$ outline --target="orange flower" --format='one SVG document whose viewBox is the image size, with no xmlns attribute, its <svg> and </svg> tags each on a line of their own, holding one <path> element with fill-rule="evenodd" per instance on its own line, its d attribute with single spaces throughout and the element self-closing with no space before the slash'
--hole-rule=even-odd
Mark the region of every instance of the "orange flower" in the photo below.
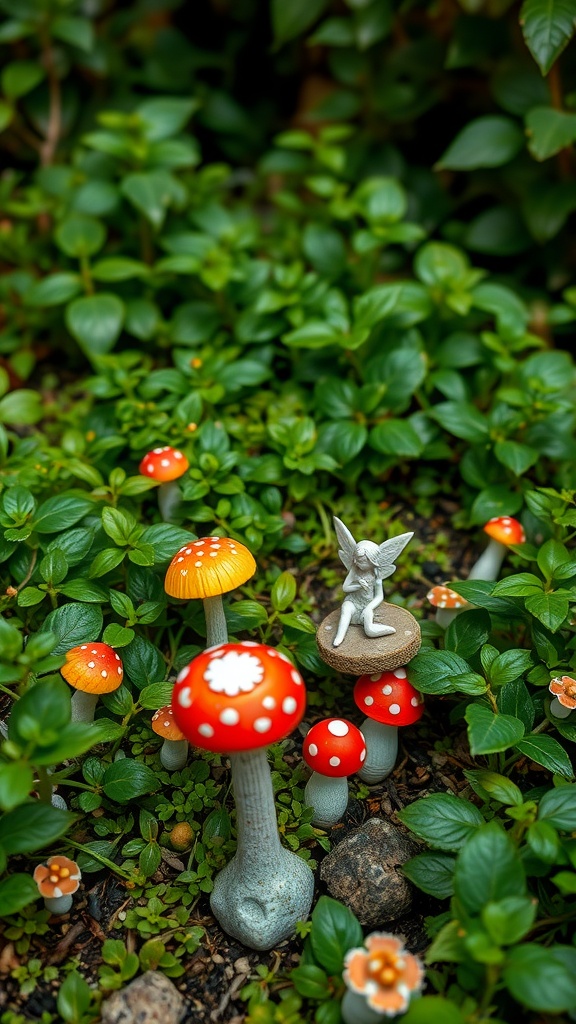
<svg viewBox="0 0 576 1024">
<path fill-rule="evenodd" d="M 557 699 L 562 706 L 571 709 L 576 709 L 576 680 L 569 676 L 565 675 L 560 677 L 556 677 L 552 679 L 549 685 L 549 690 Z"/>
<path fill-rule="evenodd" d="M 58 898 L 64 895 L 71 895 L 77 891 L 81 877 L 81 873 L 76 863 L 64 856 L 53 856 L 48 860 L 46 865 L 42 864 L 38 865 L 34 871 L 33 878 L 37 884 L 40 894 L 45 898 Z"/>
<path fill-rule="evenodd" d="M 365 938 L 365 948 L 356 948 L 349 950 L 345 958 L 343 978 L 347 986 L 354 992 L 364 996 L 369 1007 L 385 1016 L 392 1017 L 407 1010 L 411 995 L 421 989 L 424 979 L 424 969 L 419 959 L 405 950 L 400 939 L 390 934 L 375 932 Z"/>
</svg>

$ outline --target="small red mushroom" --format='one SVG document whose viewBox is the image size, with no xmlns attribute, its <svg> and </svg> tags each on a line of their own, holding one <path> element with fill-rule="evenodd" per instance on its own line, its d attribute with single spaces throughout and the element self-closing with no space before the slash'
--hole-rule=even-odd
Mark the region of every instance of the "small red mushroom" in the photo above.
<svg viewBox="0 0 576 1024">
<path fill-rule="evenodd" d="M 314 808 L 313 823 L 323 828 L 330 827 L 339 821 L 345 813 L 348 801 L 347 777 L 360 770 L 366 757 L 366 746 L 364 737 L 359 729 L 352 723 L 344 719 L 332 718 L 317 722 L 307 733 L 303 746 L 303 757 L 307 764 L 313 769 L 313 773 L 306 786 L 304 798 L 306 804 Z"/>
<path fill-rule="evenodd" d="M 434 587 L 427 593 L 426 598 L 435 609 L 435 622 L 443 628 L 447 628 L 456 616 L 462 611 L 471 607 L 465 599 L 460 596 L 457 592 L 444 585 L 439 585 Z"/>
<path fill-rule="evenodd" d="M 523 544 L 526 539 L 524 530 L 519 521 L 509 516 L 492 517 L 483 528 L 490 538 L 488 546 L 473 566 L 468 575 L 468 579 L 496 580 L 504 558 L 510 545 Z"/>
<path fill-rule="evenodd" d="M 189 462 L 184 453 L 169 446 L 155 448 L 147 453 L 141 461 L 138 469 L 142 475 L 147 476 L 160 484 L 158 492 L 158 501 L 160 513 L 164 521 L 170 521 L 181 499 L 181 492 L 179 487 L 175 482 L 189 469 Z"/>
<path fill-rule="evenodd" d="M 409 682 L 405 667 L 360 677 L 355 685 L 353 693 L 355 704 L 368 716 L 360 726 L 366 741 L 367 755 L 364 765 L 358 774 L 366 782 L 374 783 L 383 780 L 392 770 L 396 761 L 398 742 L 398 727 L 413 725 L 423 714 L 423 697 Z"/>
<path fill-rule="evenodd" d="M 109 645 L 99 642 L 94 642 L 74 647 L 65 654 L 66 661 L 61 670 L 62 677 L 77 691 L 71 699 L 72 721 L 92 722 L 99 695 L 114 691 L 121 685 L 123 677 L 123 667 L 120 657 Z"/>
</svg>

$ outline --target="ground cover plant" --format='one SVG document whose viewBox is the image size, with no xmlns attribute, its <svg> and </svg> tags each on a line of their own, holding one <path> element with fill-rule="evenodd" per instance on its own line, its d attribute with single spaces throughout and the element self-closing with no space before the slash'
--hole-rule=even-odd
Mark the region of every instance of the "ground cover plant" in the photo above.
<svg viewBox="0 0 576 1024">
<path fill-rule="evenodd" d="M 263 1024 L 340 1024 L 347 953 L 364 946 L 364 932 L 351 910 L 327 895 L 316 869 L 348 829 L 375 815 L 390 817 L 419 847 L 402 869 L 414 887 L 414 914 L 379 929 L 401 933 L 426 965 L 426 985 L 404 1015 L 405 1024 L 469 1024 L 575 1018 L 576 814 L 574 692 L 564 679 L 576 674 L 576 576 L 575 367 L 571 346 L 576 307 L 573 246 L 575 102 L 574 13 L 569 0 L 399 5 L 386 0 L 201 2 L 193 29 L 184 4 L 73 4 L 1 0 L 0 144 L 4 168 L 0 176 L 0 1023 L 97 1021 L 103 999 L 149 969 L 163 972 L 186 995 L 189 1018 Z M 252 953 L 220 933 L 207 906 L 215 875 L 235 854 L 236 824 L 226 758 L 195 749 L 177 772 L 164 767 L 150 719 L 170 702 L 175 676 L 207 645 L 203 605 L 166 595 L 165 570 L 183 544 L 208 536 L 233 538 L 254 553 L 257 573 L 223 600 L 229 636 L 273 645 L 293 662 L 307 682 L 308 708 L 301 730 L 269 751 L 281 838 L 317 873 L 315 908 L 294 939 L 270 953 Z M 336 714 L 360 723 L 350 683 L 320 661 L 314 626 L 339 600 L 341 580 L 331 513 L 341 516 L 356 535 L 377 539 L 414 530 L 410 559 L 399 568 L 390 598 L 419 616 L 424 642 L 408 673 L 426 700 L 426 714 L 403 734 L 398 769 L 376 787 L 355 780 L 344 826 L 326 831 L 313 827 L 300 744 L 309 725 Z M 121 685 L 99 697 L 93 724 L 77 721 L 62 670 L 70 649 L 104 643 L 122 663 Z M 498 580 L 466 579 L 483 543 L 481 526 L 499 514 L 521 519 L 527 540 L 511 547 Z M 31 873 L 57 853 L 78 863 L 83 879 L 68 916 L 59 919 L 44 907 Z M 145 453 L 167 446 L 180 450 L 189 464 L 163 514 L 158 507 L 158 483 L 139 469 Z M 446 581 L 470 604 L 443 629 L 424 597 L 431 585 Z"/>
</svg>

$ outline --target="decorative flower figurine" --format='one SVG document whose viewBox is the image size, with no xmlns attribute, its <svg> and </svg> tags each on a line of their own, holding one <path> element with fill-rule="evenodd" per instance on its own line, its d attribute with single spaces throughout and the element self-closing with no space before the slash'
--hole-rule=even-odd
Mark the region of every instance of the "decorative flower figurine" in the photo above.
<svg viewBox="0 0 576 1024">
<path fill-rule="evenodd" d="M 41 864 L 37 866 L 33 874 L 33 879 L 37 883 L 40 894 L 44 897 L 45 908 L 54 914 L 66 914 L 72 905 L 72 894 L 77 891 L 81 877 L 81 873 L 77 864 L 65 856 L 53 856 L 48 859 L 47 864 Z"/>
<path fill-rule="evenodd" d="M 343 977 L 348 989 L 344 997 L 341 1009 L 344 1024 L 376 1024 L 384 1017 L 393 1017 L 407 1011 L 412 994 L 420 992 L 424 979 L 424 969 L 420 960 L 405 950 L 401 939 L 390 934 L 376 932 L 366 936 L 364 948 L 353 948 L 346 954 Z"/>
<path fill-rule="evenodd" d="M 554 695 L 550 707 L 551 714 L 558 718 L 564 718 L 568 716 L 572 710 L 576 709 L 576 679 L 566 675 L 554 678 L 550 681 L 549 690 Z"/>
</svg>

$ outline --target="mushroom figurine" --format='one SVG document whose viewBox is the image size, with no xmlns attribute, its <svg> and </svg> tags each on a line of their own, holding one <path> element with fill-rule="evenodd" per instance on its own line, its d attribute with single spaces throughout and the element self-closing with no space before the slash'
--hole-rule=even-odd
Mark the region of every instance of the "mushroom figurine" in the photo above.
<svg viewBox="0 0 576 1024">
<path fill-rule="evenodd" d="M 322 828 L 328 828 L 340 821 L 344 814 L 348 803 L 348 788 L 347 777 L 360 769 L 366 757 L 366 744 L 361 731 L 352 723 L 344 719 L 332 718 L 317 722 L 308 732 L 303 743 L 303 758 L 314 771 L 305 787 L 304 802 L 315 810 L 312 823 Z"/>
<path fill-rule="evenodd" d="M 176 482 L 189 468 L 189 462 L 183 452 L 169 446 L 165 446 L 154 449 L 147 453 L 141 461 L 139 467 L 139 472 L 159 483 L 158 494 L 158 504 L 161 517 L 166 522 L 170 522 L 182 498 L 180 487 Z"/>
<path fill-rule="evenodd" d="M 181 547 L 170 563 L 165 578 L 165 590 L 171 596 L 182 599 L 202 599 L 206 618 L 207 638 L 207 648 L 228 642 L 227 626 L 222 600 L 222 595 L 233 590 L 251 578 L 257 567 L 251 552 L 241 543 L 229 538 L 213 536 L 193 541 Z"/>
<path fill-rule="evenodd" d="M 478 579 L 492 581 L 497 579 L 504 558 L 510 545 L 523 544 L 526 539 L 522 525 L 515 519 L 509 516 L 491 518 L 483 528 L 491 539 L 487 547 L 472 567 L 468 575 L 468 579 Z"/>
<path fill-rule="evenodd" d="M 53 914 L 64 914 L 69 911 L 73 903 L 72 896 L 78 889 L 81 875 L 78 865 L 67 857 L 58 855 L 49 858 L 46 864 L 41 864 L 36 867 L 33 874 L 33 878 L 37 885 L 40 893 L 44 898 L 44 907 Z"/>
<path fill-rule="evenodd" d="M 553 678 L 550 682 L 549 689 L 553 696 L 550 706 L 550 712 L 554 717 L 562 719 L 568 717 L 572 710 L 576 709 L 576 679 L 566 675 Z"/>
<path fill-rule="evenodd" d="M 181 769 L 185 766 L 188 755 L 188 741 L 174 719 L 172 705 L 168 705 L 156 711 L 151 720 L 151 728 L 158 735 L 163 738 L 164 742 L 160 750 L 160 760 L 163 766 L 170 771 L 176 771 Z"/>
<path fill-rule="evenodd" d="M 398 748 L 398 727 L 411 725 L 420 719 L 423 713 L 423 698 L 408 680 L 405 667 L 360 677 L 354 687 L 353 695 L 356 706 L 368 716 L 361 724 L 361 730 L 366 742 L 367 754 L 363 766 L 358 773 L 362 780 L 371 784 L 381 781 L 388 776 L 394 767 Z"/>
<path fill-rule="evenodd" d="M 420 993 L 425 979 L 423 964 L 418 958 L 406 950 L 401 939 L 390 934 L 374 932 L 365 938 L 364 947 L 349 949 L 345 956 L 343 978 L 347 990 L 341 1005 L 341 1013 L 344 1024 L 380 1024 L 384 1018 L 394 1018 L 406 1012 L 412 997 Z"/>
<path fill-rule="evenodd" d="M 434 586 L 425 596 L 435 610 L 435 622 L 443 628 L 447 628 L 460 612 L 471 607 L 468 602 L 453 590 L 446 586 L 442 585 Z"/>
<path fill-rule="evenodd" d="M 306 698 L 303 680 L 288 658 L 270 646 L 247 641 L 241 643 L 226 643 L 205 651 L 197 657 L 179 674 L 174 688 L 172 704 L 176 721 L 192 745 L 229 756 L 236 805 L 237 849 L 233 858 L 216 877 L 210 902 L 212 910 L 224 931 L 252 949 L 269 949 L 293 934 L 298 921 L 308 916 L 313 898 L 314 876 L 304 860 L 280 844 L 271 776 L 265 747 L 282 739 L 295 729 L 304 714 Z"/>
<path fill-rule="evenodd" d="M 123 666 L 119 656 L 109 645 L 99 642 L 74 647 L 65 654 L 66 660 L 61 670 L 62 677 L 76 690 L 71 699 L 71 720 L 79 722 L 92 722 L 99 695 L 114 691 L 121 685 L 123 677 Z"/>
</svg>

